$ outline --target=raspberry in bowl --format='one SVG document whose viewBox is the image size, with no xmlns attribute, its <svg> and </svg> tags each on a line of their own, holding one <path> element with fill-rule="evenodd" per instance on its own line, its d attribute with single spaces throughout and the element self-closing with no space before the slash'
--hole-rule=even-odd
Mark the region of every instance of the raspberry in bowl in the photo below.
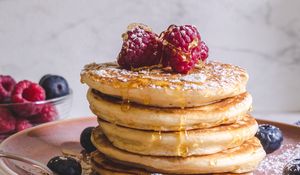
<svg viewBox="0 0 300 175">
<path fill-rule="evenodd" d="M 68 115 L 71 107 L 72 97 L 72 91 L 64 78 L 60 76 L 47 74 L 41 78 L 40 82 L 36 83 L 28 80 L 24 80 L 17 82 L 9 75 L 0 75 L 0 141 L 10 135 L 36 125 L 64 118 Z"/>
</svg>

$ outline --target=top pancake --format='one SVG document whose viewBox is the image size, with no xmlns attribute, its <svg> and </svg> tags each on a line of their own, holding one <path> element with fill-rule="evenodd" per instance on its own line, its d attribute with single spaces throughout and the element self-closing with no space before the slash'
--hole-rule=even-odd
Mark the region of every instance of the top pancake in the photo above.
<svg viewBox="0 0 300 175">
<path fill-rule="evenodd" d="M 202 67 L 197 67 L 187 74 L 180 74 L 172 72 L 168 69 L 157 68 L 141 68 L 143 69 L 133 71 L 120 68 L 116 63 L 105 63 L 99 64 L 93 63 L 85 66 L 81 73 L 81 81 L 91 87 L 105 94 L 109 95 L 122 97 L 123 99 L 146 105 L 164 107 L 192 107 L 205 105 L 225 98 L 235 96 L 246 91 L 246 86 L 248 79 L 248 74 L 240 67 L 229 64 L 225 64 L 218 62 L 208 62 Z"/>
</svg>

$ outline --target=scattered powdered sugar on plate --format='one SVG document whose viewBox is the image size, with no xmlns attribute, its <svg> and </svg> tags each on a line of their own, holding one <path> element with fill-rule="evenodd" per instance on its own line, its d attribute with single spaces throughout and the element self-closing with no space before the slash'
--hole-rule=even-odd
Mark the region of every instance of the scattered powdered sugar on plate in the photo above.
<svg viewBox="0 0 300 175">
<path fill-rule="evenodd" d="M 300 143 L 296 144 L 286 144 L 281 147 L 279 151 L 278 149 L 278 153 L 267 155 L 267 156 L 261 163 L 257 170 L 260 174 L 265 175 L 282 175 L 283 169 L 286 164 L 290 161 L 297 158 L 300 158 Z"/>
</svg>

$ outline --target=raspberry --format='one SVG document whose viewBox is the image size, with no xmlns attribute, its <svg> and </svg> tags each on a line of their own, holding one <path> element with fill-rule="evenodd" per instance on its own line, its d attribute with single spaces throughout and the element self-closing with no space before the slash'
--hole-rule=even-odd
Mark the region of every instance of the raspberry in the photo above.
<svg viewBox="0 0 300 175">
<path fill-rule="evenodd" d="M 191 48 L 195 48 L 201 41 L 200 35 L 198 31 L 195 26 L 190 25 L 178 26 L 174 25 L 170 25 L 167 30 L 168 31 L 163 32 L 163 39 L 165 43 L 163 44 L 166 45 L 172 46 L 184 52 L 189 52 Z"/>
<path fill-rule="evenodd" d="M 6 108 L 0 107 L 0 134 L 7 133 L 15 130 L 15 125 L 16 121 L 14 117 L 10 111 Z"/>
<path fill-rule="evenodd" d="M 4 102 L 8 102 L 14 87 L 16 83 L 14 79 L 10 76 L 6 75 L 0 75 L 0 103 Z"/>
<path fill-rule="evenodd" d="M 55 107 L 51 104 L 45 104 L 43 108 L 40 113 L 35 116 L 31 119 L 30 118 L 31 122 L 36 123 L 44 123 L 52 121 L 56 119 L 58 115 L 58 113 Z"/>
<path fill-rule="evenodd" d="M 200 53 L 200 58 L 203 62 L 207 59 L 208 55 L 209 49 L 205 43 L 206 42 L 201 41 L 200 48 L 201 48 Z"/>
<path fill-rule="evenodd" d="M 186 25 L 182 26 L 170 25 L 167 30 L 162 33 L 160 37 L 163 41 L 163 66 L 168 67 L 166 66 L 170 66 L 175 72 L 187 74 L 200 60 L 205 61 L 208 55 L 208 48 L 205 43 L 201 41 L 200 35 L 198 31 L 195 26 L 190 25 Z"/>
<path fill-rule="evenodd" d="M 23 80 L 16 84 L 12 96 L 12 101 L 15 103 L 20 103 L 33 102 L 45 100 L 45 92 L 43 88 L 39 85 L 30 81 L 26 80 Z"/>
<path fill-rule="evenodd" d="M 132 24 L 128 26 L 128 31 L 122 35 L 123 39 L 123 45 L 118 57 L 118 64 L 122 67 L 129 70 L 133 68 L 156 65 L 160 63 L 161 59 L 162 49 L 162 44 L 160 40 L 157 35 L 153 32 L 151 30 L 148 26 L 141 24 Z"/>
<path fill-rule="evenodd" d="M 28 128 L 31 128 L 33 126 L 28 120 L 24 119 L 18 119 L 16 122 L 16 127 L 15 128 L 17 129 L 14 129 L 18 132 L 24 130 Z"/>
<path fill-rule="evenodd" d="M 16 84 L 14 90 L 13 90 L 11 99 L 13 103 L 19 103 L 14 106 L 14 111 L 18 116 L 23 117 L 27 117 L 35 115 L 41 111 L 43 107 L 43 104 L 36 104 L 32 102 L 42 101 L 45 100 L 45 92 L 43 88 L 39 85 L 35 83 L 31 82 L 27 80 L 23 80 Z"/>
</svg>

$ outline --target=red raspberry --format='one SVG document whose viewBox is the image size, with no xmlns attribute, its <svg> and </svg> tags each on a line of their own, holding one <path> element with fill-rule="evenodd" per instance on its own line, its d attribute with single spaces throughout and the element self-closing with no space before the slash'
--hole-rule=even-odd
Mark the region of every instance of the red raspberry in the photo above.
<svg viewBox="0 0 300 175">
<path fill-rule="evenodd" d="M 48 122 L 53 121 L 57 118 L 58 114 L 57 110 L 56 110 L 55 106 L 54 106 L 51 104 L 45 104 L 41 112 L 31 119 L 30 118 L 31 122 L 36 123 L 44 123 Z"/>
<path fill-rule="evenodd" d="M 10 111 L 6 108 L 0 107 L 0 134 L 11 132 L 15 130 L 15 125 L 16 121 L 14 117 Z"/>
<path fill-rule="evenodd" d="M 14 79 L 10 76 L 6 75 L 0 75 L 0 103 L 4 102 L 8 102 L 14 87 L 16 83 Z"/>
<path fill-rule="evenodd" d="M 162 33 L 160 37 L 162 38 L 163 42 L 163 64 L 165 67 L 170 66 L 172 67 L 173 71 L 186 74 L 197 64 L 200 59 L 204 62 L 207 57 L 208 53 L 208 49 L 204 42 L 201 42 L 201 38 L 198 31 L 195 26 L 190 25 L 186 25 L 182 26 L 170 25 L 167 30 Z"/>
<path fill-rule="evenodd" d="M 31 128 L 33 126 L 28 120 L 24 119 L 18 119 L 16 122 L 16 127 L 15 128 L 17 129 L 14 129 L 18 132 L 24 130 L 28 128 Z"/>
<path fill-rule="evenodd" d="M 193 59 L 191 59 L 187 61 L 185 56 L 184 58 L 182 55 L 183 54 L 173 54 L 173 55 L 174 56 L 170 57 L 170 61 L 169 64 L 172 68 L 174 72 L 175 71 L 179 73 L 186 74 L 192 69 L 194 68 L 196 63 L 197 63 L 197 60 Z"/>
<path fill-rule="evenodd" d="M 12 101 L 15 103 L 21 103 L 32 102 L 41 101 L 45 100 L 45 92 L 43 88 L 39 85 L 30 81 L 26 80 L 23 80 L 16 84 L 16 85 L 12 94 Z"/>
<path fill-rule="evenodd" d="M 14 89 L 12 93 L 12 97 L 11 98 L 13 103 L 18 103 L 20 104 L 15 104 L 14 109 L 14 111 L 18 116 L 23 117 L 27 117 L 35 115 L 41 111 L 43 106 L 43 104 L 36 104 L 32 102 L 42 101 L 45 100 L 45 92 L 43 88 L 39 85 L 35 83 L 31 82 L 27 80 L 23 80 L 16 84 Z"/>
<path fill-rule="evenodd" d="M 200 48 L 201 48 L 200 53 L 200 58 L 204 63 L 206 59 L 207 59 L 209 50 L 209 49 L 205 43 L 206 42 L 201 41 Z"/>
<path fill-rule="evenodd" d="M 151 30 L 148 26 L 140 24 L 132 24 L 128 26 L 128 31 L 122 35 L 123 39 L 123 45 L 118 57 L 118 64 L 122 67 L 126 69 L 138 68 L 139 67 L 156 65 L 160 63 L 162 50 L 162 44 L 157 35 L 153 32 Z"/>
</svg>

